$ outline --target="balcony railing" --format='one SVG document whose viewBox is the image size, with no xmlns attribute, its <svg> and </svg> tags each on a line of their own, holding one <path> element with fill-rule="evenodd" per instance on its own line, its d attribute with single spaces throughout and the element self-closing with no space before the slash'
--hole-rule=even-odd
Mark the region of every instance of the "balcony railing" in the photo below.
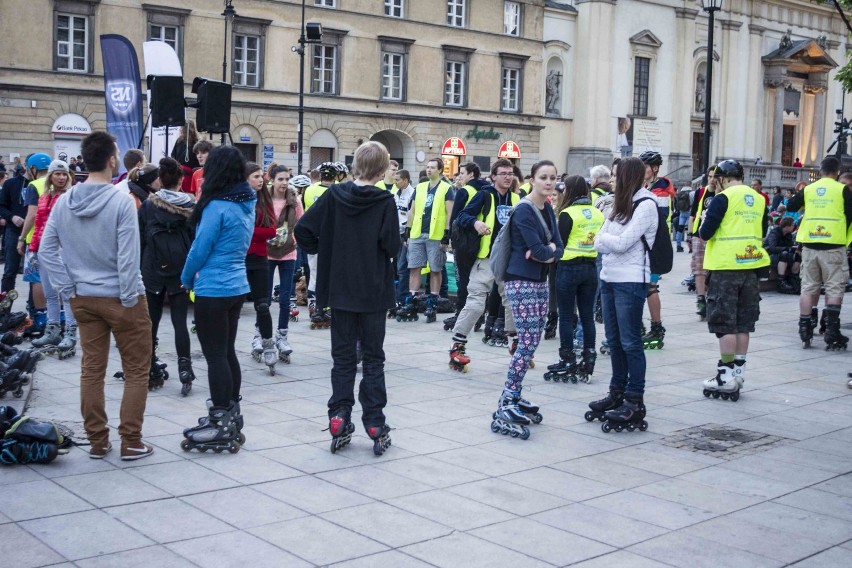
<svg viewBox="0 0 852 568">
<path fill-rule="evenodd" d="M 806 167 L 800 168 L 794 168 L 785 166 L 761 164 L 762 165 L 745 165 L 745 183 L 749 183 L 754 179 L 761 179 L 765 189 L 768 190 L 775 186 L 780 186 L 782 189 L 793 188 L 801 182 L 809 184 L 819 179 L 819 169 Z"/>
</svg>

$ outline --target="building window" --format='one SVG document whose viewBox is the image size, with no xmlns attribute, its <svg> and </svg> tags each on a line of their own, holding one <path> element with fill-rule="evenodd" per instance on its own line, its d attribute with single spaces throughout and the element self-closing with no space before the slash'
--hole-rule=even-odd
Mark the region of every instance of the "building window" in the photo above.
<svg viewBox="0 0 852 568">
<path fill-rule="evenodd" d="M 58 13 L 56 19 L 56 42 L 57 70 L 79 72 L 85 73 L 89 71 L 89 29 L 87 17 Z"/>
<path fill-rule="evenodd" d="M 446 68 L 445 93 L 445 105 L 450 106 L 465 106 L 465 87 L 467 71 L 467 63 L 455 61 L 446 61 Z"/>
<path fill-rule="evenodd" d="M 192 10 L 147 4 L 142 4 L 147 16 L 147 41 L 161 41 L 171 46 L 178 56 L 179 60 L 183 61 L 184 23 Z"/>
<path fill-rule="evenodd" d="M 403 17 L 404 4 L 404 0 L 384 0 L 384 12 L 386 16 L 401 18 Z"/>
<path fill-rule="evenodd" d="M 521 34 L 521 3 L 514 1 L 506 1 L 504 4 L 504 34 L 519 37 Z"/>
<path fill-rule="evenodd" d="M 456 27 L 465 27 L 466 19 L 466 4 L 465 0 L 447 0 L 447 24 Z"/>
<path fill-rule="evenodd" d="M 260 39 L 258 36 L 240 35 L 234 35 L 233 64 L 233 82 L 235 86 L 254 87 L 259 87 L 260 49 Z"/>
<path fill-rule="evenodd" d="M 392 53 L 382 53 L 382 99 L 388 100 L 399 101 L 403 100 L 403 79 L 405 71 L 405 60 L 404 55 Z"/>
<path fill-rule="evenodd" d="M 316 6 L 334 8 L 336 7 L 336 0 L 314 0 L 314 5 Z"/>
<path fill-rule="evenodd" d="M 648 116 L 649 106 L 649 97 L 650 69 L 651 59 L 646 57 L 635 57 L 634 82 L 634 93 L 633 116 Z"/>
<path fill-rule="evenodd" d="M 149 24 L 148 39 L 150 41 L 159 41 L 169 44 L 177 53 L 179 50 L 179 27 Z"/>
<path fill-rule="evenodd" d="M 314 45 L 313 50 L 311 92 L 320 94 L 337 95 L 338 93 L 337 71 L 338 65 L 338 50 L 337 46 L 324 45 Z"/>
<path fill-rule="evenodd" d="M 518 112 L 520 109 L 519 101 L 520 81 L 520 70 L 516 69 L 502 68 L 502 101 L 501 110 L 508 112 Z"/>
</svg>

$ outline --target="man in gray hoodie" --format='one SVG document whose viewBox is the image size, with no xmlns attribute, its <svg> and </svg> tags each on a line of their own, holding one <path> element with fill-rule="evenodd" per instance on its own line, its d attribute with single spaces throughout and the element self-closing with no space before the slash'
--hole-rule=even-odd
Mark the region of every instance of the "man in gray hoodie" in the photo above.
<svg viewBox="0 0 852 568">
<path fill-rule="evenodd" d="M 81 153 L 89 174 L 87 181 L 72 188 L 55 203 L 44 231 L 39 252 L 39 259 L 51 282 L 67 305 L 69 301 L 77 321 L 83 354 L 81 366 L 81 410 L 87 435 L 91 445 L 90 458 L 101 459 L 111 450 L 104 395 L 104 384 L 110 345 L 110 334 L 115 335 L 126 379 L 120 412 L 121 459 L 126 461 L 143 458 L 153 453 L 153 448 L 142 441 L 142 427 L 147 398 L 148 376 L 152 351 L 151 324 L 140 269 L 140 240 L 137 213 L 133 200 L 125 193 L 117 191 L 110 181 L 118 172 L 119 158 L 115 138 L 103 131 L 92 133 L 81 142 Z"/>
</svg>

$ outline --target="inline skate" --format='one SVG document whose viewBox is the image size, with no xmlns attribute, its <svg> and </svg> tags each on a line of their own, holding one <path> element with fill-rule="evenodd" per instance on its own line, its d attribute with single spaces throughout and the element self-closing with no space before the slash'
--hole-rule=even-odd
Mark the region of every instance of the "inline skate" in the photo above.
<svg viewBox="0 0 852 568">
<path fill-rule="evenodd" d="M 200 418 L 198 426 L 184 430 L 183 434 L 185 438 L 180 445 L 183 450 L 188 452 L 196 448 L 203 453 L 209 450 L 220 453 L 227 449 L 230 453 L 237 453 L 241 446 L 238 440 L 240 434 L 235 417 L 235 404 L 229 409 L 214 406 L 209 408 L 207 417 Z"/>
<path fill-rule="evenodd" d="M 457 314 L 443 320 L 443 329 L 446 331 L 451 331 L 454 327 L 456 323 L 458 314 Z"/>
<path fill-rule="evenodd" d="M 260 334 L 259 328 L 255 325 L 255 333 L 252 340 L 251 349 L 252 349 L 251 354 L 252 357 L 255 362 L 261 362 L 262 358 L 263 350 L 263 340 Z"/>
<path fill-rule="evenodd" d="M 331 324 L 330 308 L 324 308 L 322 309 L 317 309 L 311 317 L 310 329 L 314 330 L 317 329 L 329 329 Z"/>
<path fill-rule="evenodd" d="M 577 375 L 580 382 L 589 383 L 591 382 L 591 376 L 594 371 L 597 356 L 594 348 L 584 348 L 582 352 L 582 358 L 577 367 Z"/>
<path fill-rule="evenodd" d="M 165 371 L 167 364 L 159 359 L 155 353 L 151 359 L 151 364 L 149 372 L 149 379 L 148 390 L 151 391 L 161 389 L 164 385 L 164 381 L 168 379 L 169 375 L 167 371 Z"/>
<path fill-rule="evenodd" d="M 652 321 L 650 330 L 647 334 L 643 334 L 642 340 L 644 349 L 662 349 L 664 345 L 665 329 L 662 325 L 662 321 Z"/>
<path fill-rule="evenodd" d="M 826 329 L 824 338 L 827 351 L 833 351 L 846 350 L 849 338 L 840 333 L 840 306 L 831 305 L 825 308 L 823 312 L 826 317 Z"/>
<path fill-rule="evenodd" d="M 547 340 L 555 338 L 556 336 L 558 324 L 558 312 L 549 312 L 547 318 L 545 326 L 544 339 Z"/>
<path fill-rule="evenodd" d="M 27 338 L 34 339 L 42 337 L 45 331 L 47 324 L 47 316 L 45 310 L 36 310 L 32 312 L 30 319 L 31 321 L 30 325 L 23 330 L 22 335 Z"/>
<path fill-rule="evenodd" d="M 32 340 L 31 343 L 34 348 L 55 348 L 62 341 L 61 328 L 60 323 L 47 323 L 44 332 L 41 337 Z"/>
<path fill-rule="evenodd" d="M 329 428 L 332 438 L 330 449 L 332 454 L 336 453 L 337 451 L 350 443 L 352 436 L 355 431 L 355 427 L 350 418 L 350 412 L 341 411 L 329 419 Z"/>
<path fill-rule="evenodd" d="M 466 340 L 457 340 L 453 345 L 449 351 L 450 355 L 449 368 L 455 371 L 466 373 L 468 372 L 468 364 L 472 361 L 466 354 Z"/>
<path fill-rule="evenodd" d="M 288 341 L 288 329 L 278 329 L 276 335 L 275 344 L 278 351 L 278 356 L 280 360 L 287 364 L 290 364 L 291 360 L 290 356 L 293 350 Z"/>
<path fill-rule="evenodd" d="M 817 323 L 814 319 L 813 315 L 808 316 L 800 316 L 798 327 L 798 331 L 800 339 L 802 342 L 802 348 L 805 349 L 811 347 L 812 341 Z"/>
<path fill-rule="evenodd" d="M 181 396 L 188 396 L 192 388 L 192 382 L 196 379 L 192 367 L 190 357 L 179 357 L 178 359 L 179 379 L 181 383 Z"/>
<path fill-rule="evenodd" d="M 730 400 L 736 402 L 740 397 L 740 391 L 742 384 L 736 373 L 734 362 L 724 363 L 720 360 L 717 365 L 717 372 L 716 377 L 708 379 L 703 382 L 703 393 L 705 397 L 721 398 L 724 400 Z"/>
<path fill-rule="evenodd" d="M 605 421 L 605 413 L 620 407 L 624 399 L 624 394 L 622 390 L 616 389 L 611 387 L 607 396 L 602 399 L 588 403 L 590 410 L 585 413 L 584 417 L 586 421 L 591 422 L 595 420 Z"/>
<path fill-rule="evenodd" d="M 505 323 L 503 318 L 496 318 L 491 337 L 487 343 L 491 346 L 507 347 L 509 343 L 508 336 L 504 328 Z"/>
<path fill-rule="evenodd" d="M 695 275 L 693 273 L 681 281 L 681 285 L 686 286 L 688 291 L 692 292 L 696 291 Z"/>
<path fill-rule="evenodd" d="M 60 360 L 76 356 L 77 334 L 77 325 L 68 325 L 65 329 L 62 339 L 56 347 L 58 356 Z"/>
<path fill-rule="evenodd" d="M 385 424 L 380 426 L 372 426 L 367 429 L 367 434 L 373 441 L 373 451 L 375 456 L 380 456 L 390 447 L 392 442 L 389 433 L 392 429 Z"/>
<path fill-rule="evenodd" d="M 297 307 L 296 302 L 294 297 L 291 297 L 289 305 L 289 311 L 290 309 L 289 318 L 289 322 L 299 322 L 299 317 L 300 311 Z"/>
<path fill-rule="evenodd" d="M 21 398 L 23 395 L 23 388 L 29 381 L 24 377 L 19 369 L 10 368 L 6 367 L 0 372 L 0 399 L 4 398 L 6 392 L 11 392 L 15 398 Z"/>
<path fill-rule="evenodd" d="M 485 321 L 485 315 L 483 312 L 477 320 L 474 326 L 474 332 L 480 332 L 482 329 L 483 325 Z"/>
<path fill-rule="evenodd" d="M 525 416 L 534 424 L 540 424 L 543 420 L 543 415 L 539 412 L 540 408 L 539 406 L 535 405 L 521 396 L 519 390 L 517 403 L 518 407 Z M 497 412 L 495 411 L 492 415 L 493 420 L 497 419 Z"/>
<path fill-rule="evenodd" d="M 601 343 L 599 350 L 602 355 L 609 355 L 610 353 L 610 348 L 607 340 L 605 338 Z"/>
<path fill-rule="evenodd" d="M 826 314 L 827 310 L 824 308 L 819 319 L 819 327 L 818 334 L 822 336 L 826 333 L 827 325 L 827 318 Z M 817 308 L 813 308 L 814 311 L 818 311 Z"/>
<path fill-rule="evenodd" d="M 436 321 L 437 315 L 437 306 L 438 296 L 434 294 L 429 294 L 426 299 L 426 305 L 424 315 L 426 319 L 426 323 L 432 323 Z"/>
<path fill-rule="evenodd" d="M 228 410 L 232 417 L 233 422 L 236 426 L 237 434 L 237 441 L 241 446 L 245 445 L 246 438 L 242 431 L 244 427 L 244 418 L 241 413 L 240 402 L 243 396 L 239 396 L 237 400 L 233 400 L 229 403 Z M 206 424 L 209 420 L 209 412 L 213 407 L 212 399 L 206 399 L 206 407 L 208 411 L 208 416 L 205 416 L 198 419 L 199 426 Z"/>
<path fill-rule="evenodd" d="M 495 433 L 500 433 L 504 435 L 510 435 L 514 438 L 520 437 L 523 440 L 527 440 L 531 434 L 527 426 L 531 422 L 519 406 L 520 398 L 520 391 L 511 391 L 505 388 L 498 401 L 498 407 L 496 412 L 492 416 L 491 430 Z"/>
<path fill-rule="evenodd" d="M 419 320 L 419 316 L 417 312 L 415 301 L 415 296 L 411 295 L 407 295 L 404 302 L 397 310 L 396 317 L 397 322 L 410 322 Z"/>
<path fill-rule="evenodd" d="M 605 413 L 601 428 L 604 433 L 609 433 L 612 429 L 617 432 L 621 432 L 626 429 L 629 433 L 637 429 L 644 432 L 648 429 L 648 424 L 645 419 L 646 413 L 646 408 L 643 401 L 642 396 L 633 397 L 626 395 L 621 405 L 618 407 Z"/>
<path fill-rule="evenodd" d="M 699 315 L 700 321 L 706 321 L 706 299 L 704 295 L 698 295 L 696 301 L 696 314 Z"/>
<path fill-rule="evenodd" d="M 571 382 L 576 384 L 578 380 L 577 373 L 578 368 L 576 360 L 576 354 L 572 347 L 568 349 L 559 349 L 560 360 L 556 363 L 547 367 L 548 371 L 544 373 L 544 380 L 547 381 L 559 382 L 560 380 L 565 383 Z"/>
<path fill-rule="evenodd" d="M 404 304 L 404 302 L 396 301 L 395 306 L 389 309 L 387 313 L 387 319 L 395 319 L 399 311 Z"/>
<path fill-rule="evenodd" d="M 262 363 L 268 367 L 270 375 L 275 376 L 275 366 L 279 359 L 279 354 L 274 339 L 270 337 L 262 340 Z"/>
<path fill-rule="evenodd" d="M 496 316 L 487 315 L 484 320 L 483 336 L 482 341 L 485 344 L 493 344 L 489 342 L 491 342 L 493 338 L 494 328 L 496 320 Z"/>
</svg>

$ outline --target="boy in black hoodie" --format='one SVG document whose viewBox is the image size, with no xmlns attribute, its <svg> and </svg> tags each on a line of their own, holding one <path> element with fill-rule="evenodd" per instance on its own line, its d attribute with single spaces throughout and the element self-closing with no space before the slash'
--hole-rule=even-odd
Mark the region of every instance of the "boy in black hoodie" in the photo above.
<svg viewBox="0 0 852 568">
<path fill-rule="evenodd" d="M 316 292 L 318 305 L 332 307 L 331 344 L 333 367 L 331 373 L 333 393 L 329 401 L 329 428 L 333 438 L 331 447 L 332 453 L 348 443 L 354 430 L 351 418 L 356 370 L 356 341 L 360 340 L 363 354 L 363 377 L 359 387 L 359 398 L 363 411 L 362 421 L 367 433 L 374 442 L 374 454 L 381 455 L 391 443 L 383 412 L 387 399 L 384 377 L 384 343 L 387 310 L 394 306 L 394 270 L 392 261 L 401 246 L 397 213 L 393 195 L 375 186 L 384 175 L 389 163 L 389 153 L 381 143 L 367 142 L 355 151 L 353 166 L 355 181 L 332 185 L 302 217 L 294 228 L 295 239 L 307 254 L 317 254 Z"/>
</svg>

